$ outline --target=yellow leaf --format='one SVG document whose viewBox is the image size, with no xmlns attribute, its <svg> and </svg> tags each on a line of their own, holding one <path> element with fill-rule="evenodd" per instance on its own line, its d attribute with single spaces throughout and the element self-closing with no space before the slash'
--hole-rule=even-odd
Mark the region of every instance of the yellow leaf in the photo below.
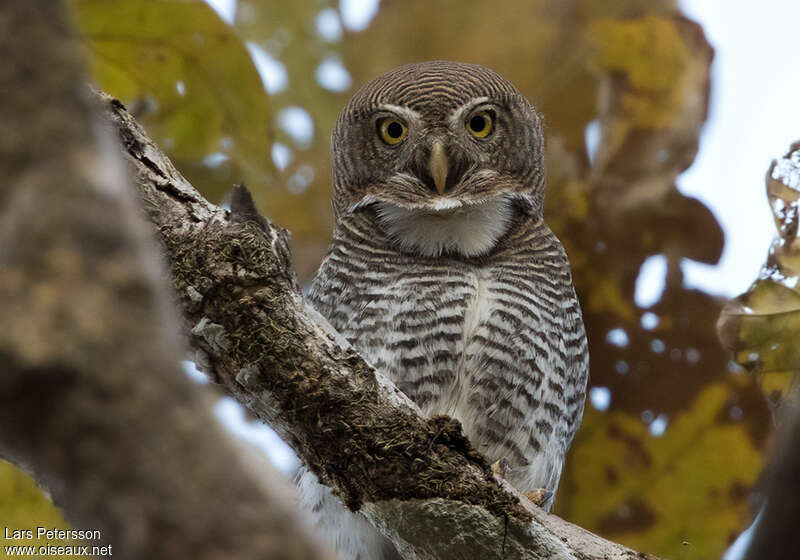
<svg viewBox="0 0 800 560">
<path fill-rule="evenodd" d="M 574 497 L 567 503 L 556 501 L 557 512 L 567 513 L 570 521 L 639 550 L 652 551 L 669 558 L 719 558 L 729 544 L 733 532 L 745 522 L 749 513 L 744 497 L 754 485 L 762 464 L 761 451 L 755 447 L 744 422 L 733 421 L 727 411 L 729 390 L 725 383 L 719 382 L 706 387 L 687 411 L 671 420 L 662 436 L 651 435 L 646 424 L 640 418 L 622 411 L 600 412 L 589 407 L 571 459 L 572 467 L 564 484 Z"/>
<path fill-rule="evenodd" d="M 33 531 L 33 539 L 12 540 L 0 538 L 3 546 L 33 546 L 38 547 L 43 545 L 64 546 L 78 546 L 90 543 L 57 539 L 36 538 L 36 527 L 67 529 L 72 528 L 46 495 L 29 476 L 6 461 L 0 459 L 0 522 L 9 531 L 16 529 L 29 529 Z M 64 559 L 69 558 L 85 558 L 81 556 L 47 555 L 48 558 Z M 88 530 L 98 529 L 95 527 L 79 527 Z M 0 537 L 4 537 L 5 533 L 0 533 Z"/>
</svg>

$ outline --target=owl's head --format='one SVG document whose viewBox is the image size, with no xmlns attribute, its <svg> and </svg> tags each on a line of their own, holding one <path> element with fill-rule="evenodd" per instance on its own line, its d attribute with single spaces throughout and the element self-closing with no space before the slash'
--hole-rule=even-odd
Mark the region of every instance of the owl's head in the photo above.
<svg viewBox="0 0 800 560">
<path fill-rule="evenodd" d="M 428 256 L 453 253 L 471 257 L 488 253 L 506 232 L 518 213 L 541 214 L 544 194 L 544 151 L 540 115 L 510 82 L 483 66 L 445 61 L 434 61 L 402 66 L 366 84 L 351 99 L 340 114 L 333 132 L 334 208 L 338 219 L 351 212 L 374 211 L 389 238 L 403 249 Z"/>
</svg>

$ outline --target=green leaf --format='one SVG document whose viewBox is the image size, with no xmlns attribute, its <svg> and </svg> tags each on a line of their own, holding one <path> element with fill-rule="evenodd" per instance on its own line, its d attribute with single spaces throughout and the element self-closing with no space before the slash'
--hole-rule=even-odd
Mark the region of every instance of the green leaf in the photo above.
<svg viewBox="0 0 800 560">
<path fill-rule="evenodd" d="M 269 100 L 260 77 L 241 39 L 205 2 L 198 0 L 71 0 L 70 4 L 76 27 L 85 39 L 93 77 L 99 87 L 129 105 L 161 146 L 176 160 L 200 160 L 209 154 L 219 152 L 228 155 L 245 174 L 230 181 L 246 180 L 260 187 L 268 180 L 273 169 L 269 152 L 272 122 Z"/>
</svg>

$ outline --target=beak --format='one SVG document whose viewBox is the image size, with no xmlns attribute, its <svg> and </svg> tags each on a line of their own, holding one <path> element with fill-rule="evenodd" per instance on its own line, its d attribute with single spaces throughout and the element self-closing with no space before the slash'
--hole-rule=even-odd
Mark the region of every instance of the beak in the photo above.
<svg viewBox="0 0 800 560">
<path fill-rule="evenodd" d="M 444 193 L 448 172 L 448 162 L 443 143 L 437 139 L 433 144 L 430 155 L 429 164 L 429 170 L 434 181 L 437 190 L 440 195 Z"/>
</svg>

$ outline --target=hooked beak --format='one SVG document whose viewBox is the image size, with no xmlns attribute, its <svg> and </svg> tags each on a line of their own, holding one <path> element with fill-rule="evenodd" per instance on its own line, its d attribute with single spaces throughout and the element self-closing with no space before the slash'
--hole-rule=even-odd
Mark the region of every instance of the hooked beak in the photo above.
<svg viewBox="0 0 800 560">
<path fill-rule="evenodd" d="M 433 144 L 430 155 L 429 162 L 429 170 L 434 181 L 435 186 L 439 194 L 444 194 L 448 172 L 448 162 L 443 143 L 437 139 Z"/>
</svg>

